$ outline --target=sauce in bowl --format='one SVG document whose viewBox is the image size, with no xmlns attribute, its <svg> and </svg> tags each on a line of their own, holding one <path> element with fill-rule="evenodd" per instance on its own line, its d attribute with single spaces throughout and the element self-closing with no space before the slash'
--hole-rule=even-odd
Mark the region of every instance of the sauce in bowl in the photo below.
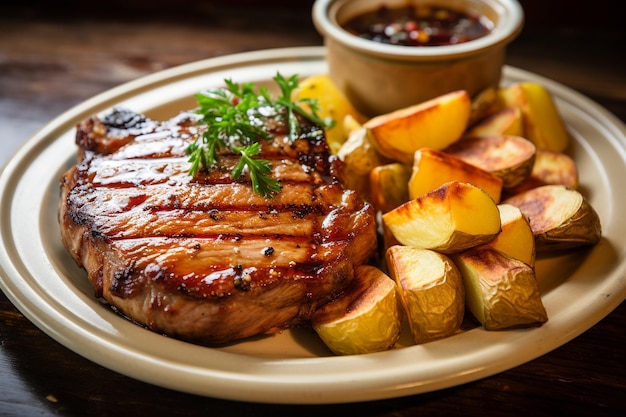
<svg viewBox="0 0 626 417">
<path fill-rule="evenodd" d="M 397 8 L 391 8 L 382 6 L 376 10 L 362 14 L 351 19 L 342 25 L 344 29 L 359 37 L 381 43 L 404 46 L 436 46 L 457 44 L 467 42 L 485 36 L 490 33 L 493 26 L 492 22 L 483 17 L 445 7 L 430 7 L 408 6 Z"/>
</svg>

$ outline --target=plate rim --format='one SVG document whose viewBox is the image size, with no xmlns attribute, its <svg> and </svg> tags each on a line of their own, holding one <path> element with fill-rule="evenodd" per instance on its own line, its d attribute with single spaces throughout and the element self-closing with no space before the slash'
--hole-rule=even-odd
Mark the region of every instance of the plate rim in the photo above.
<svg viewBox="0 0 626 417">
<path fill-rule="evenodd" d="M 66 347 L 94 362 L 120 373 L 145 382 L 184 392 L 227 399 L 256 402 L 307 404 L 341 403 L 382 399 L 422 393 L 458 385 L 490 376 L 530 361 L 566 343 L 588 329 L 607 315 L 626 298 L 626 283 L 612 285 L 615 291 L 584 325 L 557 337 L 544 336 L 533 350 L 521 354 L 513 360 L 502 360 L 469 370 L 464 369 L 443 377 L 434 369 L 430 380 L 414 380 L 412 370 L 384 369 L 368 370 L 366 365 L 382 357 L 389 358 L 389 352 L 338 358 L 266 359 L 258 360 L 239 354 L 231 372 L 222 369 L 210 370 L 197 369 L 187 363 L 181 364 L 160 360 L 155 355 L 146 357 L 133 346 L 119 346 L 106 338 L 107 333 L 95 335 L 85 331 L 79 324 L 63 321 L 67 318 L 47 305 L 38 305 L 26 295 L 45 298 L 21 281 L 20 270 L 28 270 L 27 265 L 14 265 L 10 259 L 20 258 L 19 254 L 9 252 L 4 244 L 0 249 L 0 287 L 12 303 L 32 322 L 43 331 Z M 0 172 L 0 188 L 2 195 L 0 203 L 0 234 L 4 240 L 8 239 L 6 230 L 11 230 L 11 204 L 8 191 L 15 190 L 20 179 L 18 173 L 29 168 L 28 157 L 54 145 L 61 135 L 71 130 L 76 121 L 148 89 L 221 68 L 243 65 L 252 67 L 255 63 L 307 61 L 325 61 L 325 47 L 296 47 L 253 51 L 202 60 L 160 71 L 120 85 L 82 102 L 56 117 L 28 139 L 7 161 Z M 582 103 L 595 119 L 607 121 L 606 128 L 615 135 L 622 160 L 626 160 L 626 127 L 617 117 L 590 99 L 559 83 L 517 68 L 505 66 L 504 73 L 508 76 L 533 79 L 544 83 L 559 97 L 569 101 Z M 318 372 L 328 360 L 356 369 L 349 375 L 333 374 L 334 380 L 329 382 L 325 374 Z M 395 367 L 411 359 L 413 347 L 394 351 L 392 361 Z M 127 365 L 132 359 L 145 364 L 156 364 L 158 368 L 152 373 Z M 197 355 L 199 349 L 211 349 L 170 341 L 186 352 Z M 230 360 L 237 354 L 217 351 L 217 356 Z M 123 364 L 112 363 L 113 359 L 121 354 L 129 359 Z M 186 379 L 167 378 L 168 373 L 183 373 Z M 162 335 L 146 335 L 149 340 L 161 340 Z M 254 373 L 244 372 L 245 366 L 259 369 Z M 81 343 L 89 340 L 91 351 L 87 351 Z M 522 337 L 527 331 L 513 334 L 513 338 Z M 455 365 L 459 358 L 451 358 L 447 361 Z M 617 266 L 623 271 L 626 267 L 623 262 Z M 543 329 L 549 329 L 552 323 L 548 322 Z M 299 374 L 299 370 L 306 370 L 307 375 Z"/>
</svg>

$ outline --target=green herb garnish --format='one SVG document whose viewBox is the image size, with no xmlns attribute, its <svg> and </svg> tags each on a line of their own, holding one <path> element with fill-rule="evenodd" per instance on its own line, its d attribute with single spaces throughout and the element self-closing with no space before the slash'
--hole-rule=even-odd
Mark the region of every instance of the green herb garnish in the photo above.
<svg viewBox="0 0 626 417">
<path fill-rule="evenodd" d="M 296 140 L 300 133 L 300 126 L 295 115 L 297 113 L 313 122 L 318 124 L 326 128 L 331 128 L 334 124 L 334 120 L 322 120 L 317 114 L 319 107 L 317 100 L 304 98 L 294 102 L 292 100 L 292 93 L 298 86 L 298 82 L 297 75 L 293 75 L 288 79 L 283 78 L 279 73 L 274 79 L 281 89 L 282 95 L 277 98 L 275 102 L 275 106 L 282 106 L 287 109 L 287 113 L 289 129 L 289 140 Z M 310 111 L 305 110 L 300 104 L 305 104 L 309 106 Z"/>
<path fill-rule="evenodd" d="M 199 123 L 206 125 L 206 131 L 185 149 L 191 164 L 189 174 L 194 177 L 200 169 L 209 170 L 219 161 L 218 152 L 223 149 L 228 149 L 240 156 L 240 160 L 233 169 L 231 175 L 232 179 L 238 179 L 247 171 L 251 180 L 253 190 L 264 197 L 273 198 L 281 189 L 281 183 L 271 176 L 272 165 L 269 161 L 255 157 L 261 152 L 260 139 L 268 140 L 270 136 L 264 129 L 263 117 L 260 113 L 261 108 L 272 108 L 277 115 L 285 115 L 288 128 L 288 140 L 296 140 L 300 135 L 300 126 L 297 119 L 296 113 L 325 128 L 333 127 L 334 121 L 321 119 L 317 113 L 319 109 L 317 100 L 310 99 L 292 100 L 293 91 L 298 87 L 297 74 L 286 79 L 278 72 L 274 79 L 281 91 L 281 95 L 274 100 L 270 96 L 268 89 L 263 87 L 256 90 L 253 83 L 239 84 L 227 79 L 225 88 L 213 89 L 195 95 L 199 108 L 195 111 L 202 116 Z M 308 110 L 302 107 L 304 103 Z"/>
<path fill-rule="evenodd" d="M 252 158 L 260 153 L 260 143 L 257 142 L 244 147 L 233 147 L 233 150 L 240 153 L 241 157 L 239 161 L 234 168 L 232 174 L 232 178 L 237 178 L 242 175 L 243 170 L 247 167 L 249 170 L 249 174 L 251 179 L 253 190 L 257 193 L 267 197 L 270 197 L 281 191 L 281 186 L 277 179 L 273 178 L 270 174 L 272 169 L 271 163 L 266 160 Z"/>
</svg>

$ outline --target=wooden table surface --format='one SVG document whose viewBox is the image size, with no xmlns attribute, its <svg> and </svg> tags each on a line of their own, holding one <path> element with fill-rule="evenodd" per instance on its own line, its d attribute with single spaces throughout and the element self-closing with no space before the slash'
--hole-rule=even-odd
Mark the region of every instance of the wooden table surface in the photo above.
<svg viewBox="0 0 626 417">
<path fill-rule="evenodd" d="M 339 405 L 291 405 L 257 404 L 193 396 L 143 383 L 94 364 L 56 342 L 32 324 L 0 292 L 0 416 L 78 416 L 167 415 L 290 416 L 297 415 L 376 416 L 453 415 L 474 416 L 550 415 L 599 416 L 623 415 L 626 410 L 626 307 L 623 303 L 603 320 L 569 343 L 533 361 L 488 378 L 439 391 L 395 399 Z M 2 165 L 21 144 L 54 117 L 90 97 L 125 82 L 167 68 L 210 57 L 248 51 L 281 47 L 322 45 L 322 41 L 310 21 L 310 1 L 230 1 L 173 1 L 109 1 L 85 6 L 79 1 L 35 2 L 14 2 L 0 6 L 0 159 Z M 598 1 L 593 11 L 568 13 L 553 7 L 543 9 L 538 1 L 521 1 L 529 9 L 525 32 L 509 47 L 508 64 L 554 79 L 586 95 L 626 122 L 626 55 L 623 48 L 626 36 L 609 2 Z"/>
</svg>

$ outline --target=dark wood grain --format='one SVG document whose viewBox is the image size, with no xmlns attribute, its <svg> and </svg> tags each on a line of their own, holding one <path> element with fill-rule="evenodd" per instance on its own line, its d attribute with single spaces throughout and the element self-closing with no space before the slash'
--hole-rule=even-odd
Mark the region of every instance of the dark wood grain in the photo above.
<svg viewBox="0 0 626 417">
<path fill-rule="evenodd" d="M 83 416 L 168 415 L 289 416 L 300 415 L 357 416 L 502 416 L 525 415 L 616 416 L 626 413 L 626 307 L 623 303 L 602 321 L 569 343 L 537 359 L 500 374 L 471 383 L 431 393 L 374 402 L 320 406 L 292 406 L 244 403 L 195 396 L 150 385 L 107 370 L 68 350 L 33 325 L 0 292 L 0 416 Z M 88 98 L 117 85 L 160 70 L 201 59 L 233 53 L 280 47 L 321 45 L 321 40 L 310 20 L 311 1 L 183 1 L 94 2 L 88 7 L 79 1 L 27 2 L 0 5 L 0 101 L 1 163 L 34 132 L 60 113 Z M 508 64 L 549 77 L 589 96 L 626 122 L 626 55 L 622 52 L 626 34 L 617 22 L 610 2 L 601 2 L 582 19 L 579 14 L 563 14 L 567 19 L 556 18 L 559 8 L 542 9 L 536 0 L 525 2 L 530 13 L 525 31 L 509 48 Z"/>
</svg>

